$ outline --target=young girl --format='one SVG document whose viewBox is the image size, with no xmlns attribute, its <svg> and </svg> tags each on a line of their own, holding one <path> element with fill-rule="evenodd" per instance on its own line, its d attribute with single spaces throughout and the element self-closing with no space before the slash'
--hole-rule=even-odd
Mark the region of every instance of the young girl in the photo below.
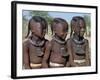
<svg viewBox="0 0 100 80">
<path fill-rule="evenodd" d="M 45 47 L 48 41 L 44 38 L 47 28 L 47 23 L 45 19 L 39 16 L 34 16 L 29 20 L 28 29 L 28 33 L 25 40 L 24 39 L 23 46 L 23 65 L 25 69 L 29 69 L 40 68 L 42 67 L 42 61 L 44 53 L 46 47 Z"/>
<path fill-rule="evenodd" d="M 68 49 L 69 53 L 73 54 L 72 55 L 72 59 L 73 59 L 71 64 L 73 65 L 71 66 L 88 66 L 89 64 L 89 44 L 88 40 L 84 38 L 85 28 L 86 30 L 86 24 L 84 18 L 80 16 L 76 16 L 72 18 L 71 23 L 71 39 L 70 37 L 67 41 L 68 43 Z"/>
<path fill-rule="evenodd" d="M 66 36 L 67 36 L 68 28 L 68 23 L 63 19 L 59 18 L 55 18 L 53 21 L 52 25 L 51 26 L 52 33 L 54 34 L 52 39 L 48 44 L 46 48 L 45 54 L 43 60 L 43 67 L 47 68 L 48 67 L 62 67 L 69 66 L 69 55 L 67 51 L 67 44 L 65 40 Z"/>
</svg>

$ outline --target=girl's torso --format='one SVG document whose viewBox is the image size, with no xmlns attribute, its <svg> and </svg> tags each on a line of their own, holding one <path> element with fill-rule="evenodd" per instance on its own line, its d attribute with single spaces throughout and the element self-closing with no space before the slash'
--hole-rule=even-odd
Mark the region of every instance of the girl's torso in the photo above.
<svg viewBox="0 0 100 80">
<path fill-rule="evenodd" d="M 64 64 L 65 64 L 65 63 L 67 60 L 68 56 L 69 56 L 67 52 L 67 48 L 66 43 L 64 44 L 60 44 L 57 42 L 53 40 L 51 41 L 52 47 L 50 57 L 50 61 L 55 63 Z"/>
<path fill-rule="evenodd" d="M 28 45 L 29 57 L 30 63 L 32 63 L 37 64 L 42 63 L 43 56 L 45 51 L 45 47 L 47 40 L 44 40 L 44 42 L 42 46 L 38 46 L 34 45 L 30 39 L 27 40 Z"/>
</svg>

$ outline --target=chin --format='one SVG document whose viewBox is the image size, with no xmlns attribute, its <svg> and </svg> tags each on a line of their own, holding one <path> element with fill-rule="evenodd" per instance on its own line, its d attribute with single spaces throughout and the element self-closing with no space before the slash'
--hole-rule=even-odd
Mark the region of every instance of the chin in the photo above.
<svg viewBox="0 0 100 80">
<path fill-rule="evenodd" d="M 61 37 L 62 40 L 65 40 L 65 37 Z"/>
<path fill-rule="evenodd" d="M 65 36 L 61 39 L 65 39 L 66 37 Z"/>
<path fill-rule="evenodd" d="M 39 38 L 42 39 L 44 39 L 44 37 Z"/>
</svg>

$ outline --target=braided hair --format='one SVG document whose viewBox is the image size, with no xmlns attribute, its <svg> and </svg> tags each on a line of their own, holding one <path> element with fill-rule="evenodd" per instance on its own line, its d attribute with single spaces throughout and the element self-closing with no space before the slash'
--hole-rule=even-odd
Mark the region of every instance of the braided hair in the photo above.
<svg viewBox="0 0 100 80">
<path fill-rule="evenodd" d="M 72 18 L 71 23 L 71 30 L 70 37 L 72 36 L 74 29 L 73 31 L 73 27 L 75 26 L 75 24 L 79 25 L 79 21 L 82 20 L 83 21 L 85 26 L 86 26 L 84 18 L 80 16 L 76 16 Z M 78 29 L 78 26 L 77 27 Z"/>
<path fill-rule="evenodd" d="M 47 21 L 42 17 L 38 16 L 34 16 L 29 20 L 28 27 L 28 32 L 25 38 L 27 38 L 29 36 L 31 29 L 30 24 L 32 20 L 36 22 L 39 22 L 44 28 L 45 26 L 47 33 L 48 31 L 48 26 Z"/>
<path fill-rule="evenodd" d="M 63 25 L 69 26 L 68 25 L 67 21 L 61 18 L 54 18 L 51 25 L 52 36 L 54 33 L 54 29 L 55 31 L 56 24 L 61 23 Z M 67 26 L 66 31 L 68 31 L 68 27 Z"/>
</svg>

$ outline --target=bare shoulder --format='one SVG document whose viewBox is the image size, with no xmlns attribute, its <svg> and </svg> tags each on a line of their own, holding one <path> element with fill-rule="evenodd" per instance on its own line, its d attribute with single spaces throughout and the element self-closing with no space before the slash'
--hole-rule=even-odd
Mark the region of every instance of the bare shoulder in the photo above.
<svg viewBox="0 0 100 80">
<path fill-rule="evenodd" d="M 86 44 L 90 44 L 89 43 L 88 39 L 84 39 Z"/>
<path fill-rule="evenodd" d="M 71 38 L 68 38 L 66 42 L 68 45 L 71 44 Z"/>
<path fill-rule="evenodd" d="M 27 38 L 25 39 L 24 39 L 22 43 L 23 43 L 23 47 L 24 46 L 28 45 L 29 41 L 29 39 Z"/>
<path fill-rule="evenodd" d="M 50 47 L 52 46 L 52 40 L 50 42 L 49 40 L 47 44 L 49 48 Z"/>
<path fill-rule="evenodd" d="M 46 47 L 50 48 L 54 45 L 54 41 L 52 39 L 51 41 L 47 41 L 46 46 Z"/>
<path fill-rule="evenodd" d="M 67 42 L 71 41 L 71 38 L 69 38 L 68 37 Z"/>
<path fill-rule="evenodd" d="M 46 39 L 45 40 L 45 44 L 47 45 L 49 41 Z"/>
</svg>

